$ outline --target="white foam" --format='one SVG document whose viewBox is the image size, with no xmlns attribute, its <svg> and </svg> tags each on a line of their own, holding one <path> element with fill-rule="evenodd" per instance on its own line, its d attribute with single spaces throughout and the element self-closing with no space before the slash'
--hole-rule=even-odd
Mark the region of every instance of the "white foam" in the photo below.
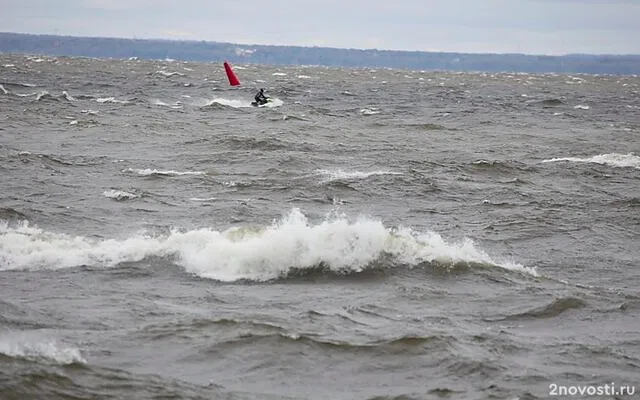
<svg viewBox="0 0 640 400">
<path fill-rule="evenodd" d="M 24 83 L 15 83 L 5 82 L 11 84 L 23 87 L 28 87 L 32 88 L 37 86 L 36 84 Z"/>
<path fill-rule="evenodd" d="M 0 84 L 0 91 L 2 91 L 2 93 L 6 95 L 6 94 L 10 93 L 4 88 L 4 86 Z"/>
<path fill-rule="evenodd" d="M 157 72 L 156 70 L 156 74 L 159 74 L 168 77 L 176 75 L 179 76 L 184 76 L 184 74 L 179 72 L 158 71 Z"/>
<path fill-rule="evenodd" d="M 608 154 L 602 154 L 586 158 L 572 157 L 555 158 L 543 160 L 542 162 L 569 162 L 590 163 L 594 163 L 616 167 L 632 167 L 640 170 L 640 157 L 632 153 L 624 154 L 610 153 Z"/>
<path fill-rule="evenodd" d="M 50 96 L 50 93 L 47 91 L 46 90 L 39 92 L 36 96 L 36 100 L 39 100 L 44 97 L 49 96 Z"/>
<path fill-rule="evenodd" d="M 184 74 L 183 73 L 175 72 L 170 72 L 162 70 L 156 71 L 156 73 L 162 75 L 166 77 L 177 76 L 184 76 Z"/>
<path fill-rule="evenodd" d="M 220 98 L 216 98 L 207 102 L 204 106 L 210 106 L 214 104 L 218 104 L 226 106 L 235 108 L 239 108 L 252 107 L 251 101 L 246 100 L 228 99 Z"/>
<path fill-rule="evenodd" d="M 69 95 L 67 91 L 63 91 L 62 94 L 62 95 L 66 100 L 71 101 L 76 101 L 76 100 L 73 96 Z"/>
<path fill-rule="evenodd" d="M 581 84 L 585 82 L 585 80 L 579 77 L 569 77 L 572 79 L 568 81 L 565 81 L 565 83 L 570 84 Z"/>
<path fill-rule="evenodd" d="M 124 200 L 129 200 L 134 199 L 139 197 L 138 195 L 128 192 L 120 190 L 115 190 L 111 189 L 113 190 L 104 191 L 103 194 L 105 197 L 121 201 Z"/>
<path fill-rule="evenodd" d="M 575 109 L 579 109 L 588 110 L 591 108 L 587 105 L 582 105 L 578 104 L 573 107 Z"/>
<path fill-rule="evenodd" d="M 365 108 L 360 110 L 361 114 L 366 115 L 373 115 L 380 114 L 380 111 L 376 109 L 372 108 Z"/>
<path fill-rule="evenodd" d="M 218 104 L 234 108 L 253 108 L 252 101 L 246 100 L 228 99 L 220 98 L 216 98 L 206 103 L 205 106 L 210 106 L 217 103 Z M 269 108 L 278 107 L 284 104 L 282 100 L 275 98 L 271 98 L 271 102 L 265 104 L 258 107 L 264 107 Z"/>
<path fill-rule="evenodd" d="M 341 169 L 330 170 L 324 169 L 320 169 L 315 171 L 324 176 L 323 183 L 329 182 L 337 180 L 356 180 L 365 179 L 371 176 L 380 175 L 402 175 L 402 173 L 385 170 L 363 171 L 345 171 Z"/>
<path fill-rule="evenodd" d="M 112 266 L 124 261 L 138 261 L 151 254 L 164 254 L 162 248 L 157 247 L 158 243 L 143 236 L 135 236 L 125 240 L 98 240 L 77 236 L 47 232 L 35 227 L 30 227 L 26 221 L 14 228 L 8 226 L 6 222 L 0 220 L 0 270 L 24 269 L 28 270 L 70 268 L 84 265 L 107 266 Z"/>
<path fill-rule="evenodd" d="M 275 72 L 271 75 L 276 76 L 284 76 L 288 75 L 285 73 L 279 72 Z"/>
<path fill-rule="evenodd" d="M 95 99 L 96 102 L 101 103 L 109 103 L 124 104 L 128 104 L 129 102 L 125 100 L 119 100 L 113 97 L 109 97 L 105 98 L 99 98 Z"/>
<path fill-rule="evenodd" d="M 0 353 L 10 357 L 27 359 L 34 361 L 44 361 L 61 365 L 67 365 L 75 363 L 87 364 L 85 360 L 82 356 L 78 348 L 62 346 L 54 340 L 40 338 L 36 335 L 21 334 L 19 335 L 5 333 L 0 338 Z"/>
<path fill-rule="evenodd" d="M 277 98 L 271 98 L 271 101 L 265 104 L 258 106 L 261 108 L 273 108 L 278 107 L 284 104 L 285 103 L 281 100 Z"/>
<path fill-rule="evenodd" d="M 109 267 L 124 262 L 135 262 L 151 256 L 168 257 L 187 271 L 201 277 L 224 281 L 244 279 L 260 281 L 278 278 L 294 269 L 313 268 L 322 264 L 335 271 L 350 273 L 364 270 L 383 255 L 390 258 L 389 268 L 399 264 L 414 266 L 424 262 L 435 261 L 446 264 L 464 262 L 488 264 L 537 276 L 535 269 L 510 262 L 496 262 L 467 239 L 457 244 L 446 243 L 436 232 L 415 232 L 406 228 L 388 229 L 379 221 L 367 218 L 350 221 L 344 217 L 331 218 L 314 225 L 310 223 L 300 210 L 294 209 L 285 217 L 266 227 L 242 227 L 219 231 L 209 228 L 186 231 L 175 231 L 163 236 L 153 236 L 138 234 L 123 240 L 105 240 L 47 232 L 24 223 L 14 227 L 0 221 L 0 270 L 66 268 L 86 265 Z"/>
<path fill-rule="evenodd" d="M 159 175 L 172 176 L 195 175 L 203 175 L 207 173 L 203 171 L 180 171 L 168 170 L 148 169 L 150 168 L 144 169 L 139 169 L 128 168 L 121 171 L 127 173 L 134 173 L 142 176 Z"/>
<path fill-rule="evenodd" d="M 170 104 L 158 99 L 155 99 L 151 100 L 151 103 L 155 105 L 167 107 L 174 109 L 180 109 L 183 107 L 181 103 L 178 101 L 177 101 L 172 104 Z"/>
</svg>

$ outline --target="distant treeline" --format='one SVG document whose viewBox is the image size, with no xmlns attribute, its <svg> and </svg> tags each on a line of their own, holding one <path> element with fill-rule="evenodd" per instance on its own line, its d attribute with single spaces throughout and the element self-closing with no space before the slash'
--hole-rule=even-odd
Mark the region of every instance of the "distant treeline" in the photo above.
<svg viewBox="0 0 640 400">
<path fill-rule="evenodd" d="M 499 72 L 618 74 L 640 74 L 640 55 L 584 55 L 544 56 L 517 54 L 481 54 L 457 53 L 378 50 L 343 49 L 319 47 L 248 45 L 216 42 L 139 39 L 100 38 L 8 33 L 0 33 L 0 52 L 60 56 L 74 56 L 108 58 L 172 59 L 191 61 L 215 61 L 228 60 L 236 63 L 282 65 L 312 65 L 354 67 L 384 67 L 417 70 L 431 70 Z"/>
</svg>

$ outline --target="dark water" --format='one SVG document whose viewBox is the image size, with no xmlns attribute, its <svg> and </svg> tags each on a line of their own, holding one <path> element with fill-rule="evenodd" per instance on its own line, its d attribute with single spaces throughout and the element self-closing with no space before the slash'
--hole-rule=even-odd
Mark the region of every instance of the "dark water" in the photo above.
<svg viewBox="0 0 640 400">
<path fill-rule="evenodd" d="M 640 77 L 476 74 L 388 70 L 235 66 L 243 86 L 229 87 L 222 64 L 0 56 L 0 399 L 538 399 L 551 397 L 553 386 L 580 387 L 640 385 Z M 261 86 L 276 100 L 267 108 L 250 107 L 253 94 Z"/>
</svg>

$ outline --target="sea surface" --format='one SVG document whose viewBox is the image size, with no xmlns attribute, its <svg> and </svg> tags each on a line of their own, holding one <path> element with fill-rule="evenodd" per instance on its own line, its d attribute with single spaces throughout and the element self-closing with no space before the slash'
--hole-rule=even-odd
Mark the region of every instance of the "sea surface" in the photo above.
<svg viewBox="0 0 640 400">
<path fill-rule="evenodd" d="M 594 394 L 608 384 L 610 395 L 571 398 L 628 398 L 624 386 L 640 390 L 640 77 L 632 76 L 500 74 L 233 64 L 242 85 L 230 87 L 222 63 L 24 56 L 1 54 L 0 65 L 0 399 L 546 399 L 564 390 Z M 252 107 L 253 94 L 261 87 L 275 100 L 266 107 Z"/>
</svg>

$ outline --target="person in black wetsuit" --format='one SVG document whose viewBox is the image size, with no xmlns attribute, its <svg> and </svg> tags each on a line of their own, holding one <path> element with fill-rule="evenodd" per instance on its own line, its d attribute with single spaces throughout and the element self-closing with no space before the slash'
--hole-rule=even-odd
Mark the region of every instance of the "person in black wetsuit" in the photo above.
<svg viewBox="0 0 640 400">
<path fill-rule="evenodd" d="M 264 104 L 268 102 L 267 98 L 264 94 L 264 88 L 261 88 L 254 98 L 256 103 L 259 105 L 260 105 Z"/>
</svg>

